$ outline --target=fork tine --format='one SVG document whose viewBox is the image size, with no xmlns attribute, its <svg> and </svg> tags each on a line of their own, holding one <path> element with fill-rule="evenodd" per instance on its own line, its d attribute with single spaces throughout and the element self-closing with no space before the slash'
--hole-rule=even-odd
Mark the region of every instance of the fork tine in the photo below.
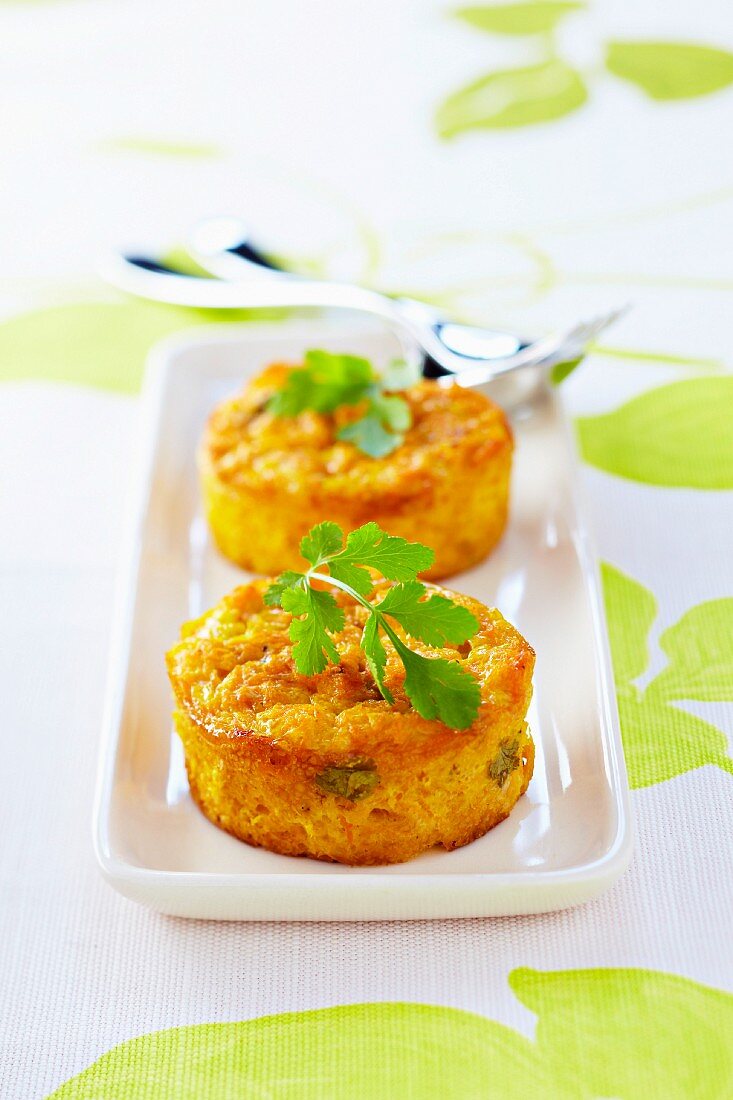
<svg viewBox="0 0 733 1100">
<path fill-rule="evenodd" d="M 583 356 L 599 334 L 626 313 L 631 308 L 629 303 L 581 323 L 562 333 L 541 338 L 500 363 L 475 365 L 438 380 L 441 385 L 450 385 L 456 382 L 461 386 L 476 387 L 517 370 L 542 363 L 558 363 L 572 360 Z"/>
<path fill-rule="evenodd" d="M 587 322 L 578 326 L 569 338 L 584 344 L 592 343 L 601 332 L 614 323 L 629 311 L 631 303 L 627 303 L 622 306 L 607 313 L 599 315 Z"/>
</svg>

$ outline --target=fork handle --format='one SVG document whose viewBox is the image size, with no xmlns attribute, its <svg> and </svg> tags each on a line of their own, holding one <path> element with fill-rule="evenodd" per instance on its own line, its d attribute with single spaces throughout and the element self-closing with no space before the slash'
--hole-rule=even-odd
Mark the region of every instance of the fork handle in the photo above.
<svg viewBox="0 0 733 1100">
<path fill-rule="evenodd" d="M 446 346 L 440 335 L 443 324 L 429 306 L 407 299 L 392 299 L 376 291 L 343 283 L 311 280 L 279 274 L 268 277 L 228 282 L 181 274 L 141 257 L 113 254 L 103 263 L 102 274 L 113 285 L 134 295 L 166 303 L 196 308 L 233 309 L 262 308 L 336 308 L 362 312 L 377 317 L 407 332 L 424 353 L 439 369 L 429 373 L 447 375 L 446 382 L 456 380 L 462 385 L 479 386 L 512 371 L 541 362 L 553 342 L 553 338 L 523 348 L 515 354 L 484 358 L 462 354 Z M 486 336 L 505 343 L 509 339 L 521 348 L 521 343 L 506 335 L 486 332 Z"/>
</svg>

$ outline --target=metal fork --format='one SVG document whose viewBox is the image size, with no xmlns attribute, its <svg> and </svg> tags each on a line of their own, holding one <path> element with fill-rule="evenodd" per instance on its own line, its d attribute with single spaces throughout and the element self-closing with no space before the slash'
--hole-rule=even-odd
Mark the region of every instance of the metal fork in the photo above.
<svg viewBox="0 0 733 1100">
<path fill-rule="evenodd" d="M 376 316 L 408 334 L 424 355 L 424 374 L 463 386 L 480 387 L 513 373 L 535 367 L 542 380 L 553 367 L 582 358 L 590 343 L 627 310 L 626 306 L 559 332 L 533 341 L 508 333 L 458 323 L 442 318 L 432 307 L 411 298 L 393 298 L 368 288 L 332 281 L 314 280 L 277 268 L 271 259 L 253 245 L 241 222 L 228 219 L 231 240 L 222 243 L 221 234 L 210 231 L 221 226 L 221 218 L 203 223 L 194 231 L 192 253 L 202 266 L 224 279 L 186 275 L 140 252 L 115 253 L 105 261 L 101 274 L 113 285 L 135 295 L 167 303 L 198 308 L 234 309 L 283 307 L 290 308 L 316 307 L 351 310 Z"/>
<path fill-rule="evenodd" d="M 443 376 L 437 379 L 439 383 L 458 384 L 465 387 L 478 387 L 503 376 L 531 366 L 548 368 L 580 359 L 602 331 L 617 321 L 630 307 L 625 305 L 616 309 L 531 343 L 515 354 L 507 357 L 494 367 L 482 364 L 466 367 L 454 376 Z"/>
</svg>

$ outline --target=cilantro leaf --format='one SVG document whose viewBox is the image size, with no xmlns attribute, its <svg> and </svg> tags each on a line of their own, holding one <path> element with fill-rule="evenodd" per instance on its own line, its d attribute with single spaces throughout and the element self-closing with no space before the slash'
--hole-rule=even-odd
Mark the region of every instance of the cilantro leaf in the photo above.
<svg viewBox="0 0 733 1100">
<path fill-rule="evenodd" d="M 400 584 L 389 590 L 382 601 L 377 605 L 377 610 L 396 619 L 410 636 L 421 640 L 429 645 L 441 647 L 447 643 L 460 644 L 472 637 L 479 629 L 479 622 L 469 610 L 439 595 L 432 595 L 426 599 L 426 587 L 418 581 Z"/>
<path fill-rule="evenodd" d="M 291 417 L 309 409 L 322 413 L 330 413 L 342 405 L 355 405 L 364 398 L 375 380 L 374 370 L 368 360 L 356 356 L 335 354 L 322 350 L 310 350 L 305 354 L 303 367 L 290 371 L 281 390 L 274 394 L 268 403 L 268 409 L 273 415 Z"/>
<path fill-rule="evenodd" d="M 303 367 L 290 371 L 283 387 L 272 396 L 267 403 L 266 409 L 275 416 L 284 417 L 294 417 L 309 407 L 314 384 L 309 371 Z"/>
<path fill-rule="evenodd" d="M 480 688 L 474 677 L 456 662 L 438 658 L 427 658 L 410 650 L 402 644 L 396 645 L 406 671 L 404 684 L 405 690 L 413 706 L 422 717 L 428 719 L 438 719 L 452 729 L 467 729 L 476 718 L 480 702 Z"/>
<path fill-rule="evenodd" d="M 345 547 L 335 559 L 334 563 L 356 563 L 378 570 L 386 579 L 398 581 L 408 581 L 416 579 L 417 574 L 427 569 L 433 564 L 435 555 L 431 549 L 418 543 L 412 543 L 400 537 L 390 535 L 383 531 L 376 522 L 371 521 L 351 532 L 347 537 Z"/>
<path fill-rule="evenodd" d="M 403 360 L 392 360 L 388 366 L 381 373 L 380 377 L 382 389 L 388 393 L 405 390 L 416 384 L 422 378 L 422 370 L 417 362 L 409 363 Z"/>
<path fill-rule="evenodd" d="M 481 699 L 479 685 L 473 675 L 456 661 L 426 657 L 409 649 L 389 620 L 394 619 L 410 635 L 432 646 L 463 643 L 480 628 L 477 619 L 465 608 L 438 594 L 428 596 L 425 586 L 416 580 L 417 573 L 431 566 L 434 556 L 429 548 L 386 533 L 373 521 L 348 534 L 345 545 L 340 526 L 328 521 L 315 526 L 301 542 L 301 551 L 312 564 L 308 573 L 286 572 L 269 587 L 264 598 L 269 606 L 280 606 L 293 616 L 289 628 L 296 670 L 308 676 L 322 672 L 330 662 L 339 663 L 340 656 L 331 636 L 344 629 L 345 616 L 331 592 L 311 587 L 311 581 L 332 581 L 368 611 L 361 642 L 370 671 L 384 699 L 390 704 L 395 701 L 385 682 L 387 654 L 381 633 L 391 641 L 405 669 L 404 689 L 415 710 L 426 719 L 438 719 L 454 729 L 466 729 L 476 717 Z M 398 581 L 377 605 L 366 601 L 374 585 L 369 569 L 380 572 L 386 579 Z"/>
<path fill-rule="evenodd" d="M 395 360 L 381 377 L 377 375 L 369 361 L 356 356 L 335 354 L 322 350 L 311 350 L 305 353 L 304 365 L 289 372 L 281 389 L 270 398 L 266 407 L 274 416 L 293 417 L 308 409 L 324 414 L 332 413 L 342 406 L 354 406 L 367 402 L 362 416 L 340 428 L 336 438 L 352 444 L 371 457 L 384 457 L 401 445 L 412 420 L 410 407 L 403 397 L 394 395 L 394 391 L 403 389 L 417 381 L 416 368 Z"/>
<path fill-rule="evenodd" d="M 379 631 L 379 617 L 373 614 L 369 618 L 366 623 L 362 639 L 362 645 L 365 651 L 366 660 L 371 673 L 384 699 L 391 704 L 394 700 L 391 693 L 385 684 L 384 676 L 386 668 L 387 655 Z"/>
<path fill-rule="evenodd" d="M 403 441 L 403 436 L 387 430 L 383 426 L 381 418 L 372 411 L 368 411 L 363 417 L 344 426 L 337 432 L 337 438 L 342 441 L 351 443 L 364 453 L 373 458 L 382 458 L 394 451 Z"/>
<path fill-rule="evenodd" d="M 293 615 L 289 631 L 290 638 L 294 642 L 293 657 L 298 672 L 309 676 L 323 671 L 329 662 L 336 664 L 341 660 L 329 633 L 336 633 L 344 628 L 344 614 L 331 593 L 309 588 L 288 588 L 282 592 L 281 606 Z"/>
<path fill-rule="evenodd" d="M 285 590 L 293 588 L 298 586 L 302 586 L 306 579 L 304 574 L 292 571 L 286 571 L 279 576 L 269 587 L 266 591 L 263 598 L 266 605 L 273 607 L 282 606 L 282 596 Z"/>
<path fill-rule="evenodd" d="M 328 566 L 331 576 L 352 588 L 361 596 L 368 596 L 373 591 L 373 584 L 369 571 L 349 561 L 342 560 L 339 556 L 328 560 Z"/>
<path fill-rule="evenodd" d="M 371 363 L 363 358 L 346 354 L 336 354 L 321 350 L 307 351 L 304 359 L 305 369 L 309 371 L 313 384 L 319 390 L 314 395 L 315 401 L 314 408 L 320 412 L 331 412 L 341 405 L 358 403 L 376 379 Z"/>
<path fill-rule="evenodd" d="M 398 396 L 375 394 L 370 401 L 370 408 L 373 414 L 378 415 L 382 423 L 393 433 L 401 433 L 406 431 L 410 428 L 412 421 L 412 415 L 410 407 L 404 399 Z"/>
<path fill-rule="evenodd" d="M 325 521 L 313 527 L 309 533 L 302 538 L 300 545 L 300 551 L 304 558 L 310 562 L 312 566 L 317 567 L 342 549 L 344 536 L 341 528 L 335 522 Z"/>
</svg>

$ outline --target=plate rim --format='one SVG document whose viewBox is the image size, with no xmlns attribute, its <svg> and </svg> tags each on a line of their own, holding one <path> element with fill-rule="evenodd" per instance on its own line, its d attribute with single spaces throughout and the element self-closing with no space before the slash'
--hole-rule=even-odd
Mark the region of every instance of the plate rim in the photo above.
<svg viewBox="0 0 733 1100">
<path fill-rule="evenodd" d="M 131 651 L 136 583 L 142 552 L 142 537 L 161 422 L 166 380 L 176 358 L 193 347 L 259 341 L 327 329 L 364 335 L 380 331 L 372 324 L 336 324 L 330 319 L 313 320 L 297 319 L 287 321 L 195 326 L 158 341 L 149 352 L 139 398 L 137 431 L 134 436 L 138 456 L 131 469 L 120 547 L 92 823 L 93 854 L 105 879 L 122 894 L 137 900 L 154 888 L 180 897 L 195 888 L 212 895 L 228 888 L 237 890 L 269 887 L 279 895 L 330 893 L 335 903 L 338 894 L 363 899 L 386 889 L 390 894 L 418 898 L 437 880 L 451 884 L 451 893 L 486 898 L 510 888 L 517 895 L 548 895 L 540 907 L 504 908 L 505 913 L 547 912 L 590 900 L 609 888 L 628 867 L 633 853 L 634 841 L 629 791 L 600 578 L 599 559 L 585 521 L 587 512 L 572 427 L 561 400 L 554 396 L 569 458 L 569 489 L 575 527 L 575 545 L 589 601 L 595 646 L 594 663 L 602 712 L 601 745 L 617 818 L 614 840 L 600 858 L 561 869 L 536 871 L 464 872 L 447 875 L 382 873 L 377 869 L 350 876 L 321 873 L 184 871 L 158 869 L 129 862 L 113 855 L 110 840 L 110 812 Z M 570 891 L 581 886 L 588 887 L 576 901 L 551 902 L 565 886 Z M 401 912 L 395 918 L 339 915 L 334 919 L 405 919 Z M 322 915 L 311 917 L 278 915 L 278 919 L 329 919 Z M 438 916 L 417 914 L 416 919 L 449 919 L 443 912 Z M 235 919 L 274 919 L 244 914 Z M 171 908 L 149 901 L 153 907 L 171 913 Z"/>
</svg>

